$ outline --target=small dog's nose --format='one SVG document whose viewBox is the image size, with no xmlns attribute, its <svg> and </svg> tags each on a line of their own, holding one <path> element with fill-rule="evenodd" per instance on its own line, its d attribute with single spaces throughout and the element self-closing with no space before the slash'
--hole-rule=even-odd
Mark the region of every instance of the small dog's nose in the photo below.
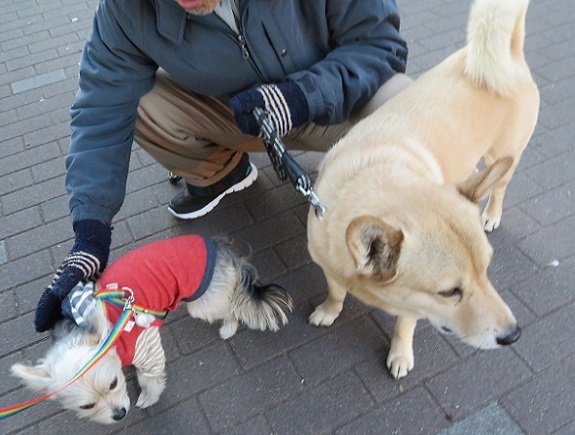
<svg viewBox="0 0 575 435">
<path fill-rule="evenodd" d="M 119 421 L 125 417 L 126 413 L 127 412 L 125 408 L 120 408 L 122 409 L 116 409 L 113 415 L 113 420 Z"/>
<path fill-rule="evenodd" d="M 503 337 L 497 337 L 496 342 L 500 345 L 509 345 L 513 343 L 518 340 L 521 334 L 521 332 L 520 328 L 516 326 L 510 333 Z"/>
</svg>

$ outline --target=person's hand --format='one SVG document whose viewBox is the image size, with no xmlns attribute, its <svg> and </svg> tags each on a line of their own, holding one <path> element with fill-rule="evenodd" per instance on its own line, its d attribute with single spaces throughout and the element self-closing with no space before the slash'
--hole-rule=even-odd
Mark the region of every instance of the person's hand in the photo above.
<svg viewBox="0 0 575 435">
<path fill-rule="evenodd" d="M 233 110 L 236 123 L 242 133 L 261 137 L 261 129 L 252 112 L 255 107 L 266 110 L 279 136 L 284 137 L 291 129 L 299 126 L 308 120 L 309 108 L 304 94 L 297 84 L 289 80 L 278 84 L 267 84 L 255 87 L 237 94 L 231 98 L 229 105 Z"/>
<path fill-rule="evenodd" d="M 62 319 L 61 304 L 71 290 L 81 281 L 89 279 L 95 280 L 107 265 L 111 240 L 111 226 L 96 220 L 81 220 L 74 223 L 75 241 L 72 249 L 57 270 L 50 284 L 45 290 L 38 303 L 35 315 L 35 327 L 38 332 L 43 332 L 51 329 L 58 320 Z"/>
</svg>

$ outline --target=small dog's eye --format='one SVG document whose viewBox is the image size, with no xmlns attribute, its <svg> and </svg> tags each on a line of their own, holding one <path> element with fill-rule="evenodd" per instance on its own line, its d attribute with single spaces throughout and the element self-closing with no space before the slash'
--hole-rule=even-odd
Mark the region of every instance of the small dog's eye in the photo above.
<svg viewBox="0 0 575 435">
<path fill-rule="evenodd" d="M 95 403 L 92 403 L 88 404 L 80 406 L 80 409 L 87 410 L 91 409 L 95 407 Z"/>
<path fill-rule="evenodd" d="M 462 297 L 463 292 L 460 287 L 456 287 L 449 290 L 439 292 L 439 295 L 443 297 L 449 298 L 455 296 Z"/>
<path fill-rule="evenodd" d="M 110 390 L 111 390 L 115 389 L 118 383 L 118 382 L 117 378 L 114 378 L 114 379 L 110 385 Z"/>
</svg>

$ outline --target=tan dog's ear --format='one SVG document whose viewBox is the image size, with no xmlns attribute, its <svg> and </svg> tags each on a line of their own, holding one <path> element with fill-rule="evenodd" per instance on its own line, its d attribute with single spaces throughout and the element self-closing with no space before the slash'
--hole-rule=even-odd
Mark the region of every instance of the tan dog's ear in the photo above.
<svg viewBox="0 0 575 435">
<path fill-rule="evenodd" d="M 399 230 L 395 229 L 380 219 L 372 216 L 361 216 L 354 219 L 347 228 L 346 235 L 346 241 L 351 254 L 355 261 L 358 272 L 364 275 L 373 277 L 383 281 L 388 281 L 396 275 L 397 271 L 397 262 L 400 254 L 401 244 L 404 238 L 403 233 Z"/>
<path fill-rule="evenodd" d="M 14 376 L 21 378 L 28 387 L 38 391 L 46 391 L 51 384 L 52 379 L 49 373 L 47 372 L 42 364 L 35 366 L 29 366 L 18 363 L 11 366 L 11 371 Z"/>
<path fill-rule="evenodd" d="M 464 181 L 457 186 L 459 192 L 473 202 L 477 203 L 490 194 L 495 184 L 499 182 L 507 173 L 513 164 L 513 157 L 504 157 L 495 161 L 491 166 L 471 175 Z"/>
</svg>

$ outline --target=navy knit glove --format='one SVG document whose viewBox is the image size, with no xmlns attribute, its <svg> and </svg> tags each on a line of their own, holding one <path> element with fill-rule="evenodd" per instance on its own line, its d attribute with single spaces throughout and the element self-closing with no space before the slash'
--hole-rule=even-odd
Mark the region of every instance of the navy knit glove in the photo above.
<svg viewBox="0 0 575 435">
<path fill-rule="evenodd" d="M 38 303 L 35 315 L 35 327 L 38 332 L 46 331 L 52 328 L 57 321 L 63 318 L 61 307 L 62 302 L 73 288 L 81 281 L 89 279 L 95 280 L 99 276 L 106 266 L 108 259 L 111 241 L 111 227 L 97 220 L 82 220 L 74 223 L 75 239 L 75 244 L 56 272 L 51 283 L 45 290 Z"/>
<path fill-rule="evenodd" d="M 262 108 L 268 112 L 270 119 L 273 123 L 277 132 L 280 137 L 285 136 L 293 128 L 297 127 L 307 121 L 309 116 L 309 108 L 304 94 L 296 83 L 290 81 L 286 81 L 278 84 L 267 84 L 255 87 L 235 95 L 230 101 L 230 106 L 233 110 L 236 123 L 243 133 L 262 138 L 260 127 L 252 113 L 255 107 Z"/>
</svg>

